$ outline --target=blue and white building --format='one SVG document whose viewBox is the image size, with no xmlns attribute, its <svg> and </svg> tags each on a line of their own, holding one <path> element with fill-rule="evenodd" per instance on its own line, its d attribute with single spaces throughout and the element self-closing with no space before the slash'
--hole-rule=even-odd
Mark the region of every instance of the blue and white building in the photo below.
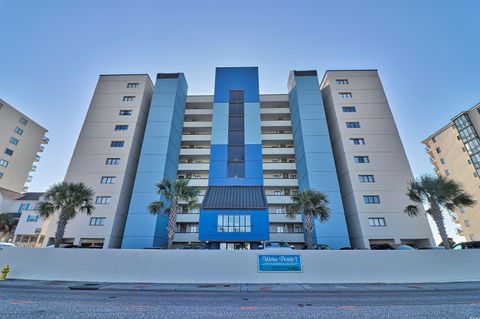
<svg viewBox="0 0 480 319">
<path fill-rule="evenodd" d="M 87 182 L 97 193 L 97 210 L 93 216 L 77 218 L 67 226 L 66 237 L 69 242 L 84 245 L 101 243 L 106 248 L 126 248 L 165 247 L 167 240 L 167 217 L 163 215 L 150 215 L 147 205 L 158 198 L 154 185 L 164 179 L 190 179 L 190 185 L 200 189 L 200 209 L 184 209 L 178 216 L 175 246 L 180 247 L 188 243 L 205 243 L 210 249 L 255 249 L 266 240 L 283 240 L 298 248 L 304 247 L 305 239 L 301 213 L 290 220 L 285 214 L 291 195 L 299 191 L 314 189 L 326 193 L 330 202 L 331 216 L 326 223 L 315 222 L 314 242 L 335 247 L 369 247 L 371 243 L 390 242 L 428 245 L 433 239 L 426 217 L 410 218 L 402 212 L 408 201 L 405 195 L 406 182 L 413 176 L 376 71 L 327 71 L 321 83 L 315 71 L 292 71 L 288 80 L 288 92 L 283 94 L 261 94 L 258 67 L 218 67 L 216 71 L 213 95 L 189 96 L 187 81 L 184 73 L 158 73 L 154 86 L 147 75 L 111 75 L 101 76 L 71 163 L 66 179 Z M 393 165 L 386 168 L 385 161 Z"/>
</svg>

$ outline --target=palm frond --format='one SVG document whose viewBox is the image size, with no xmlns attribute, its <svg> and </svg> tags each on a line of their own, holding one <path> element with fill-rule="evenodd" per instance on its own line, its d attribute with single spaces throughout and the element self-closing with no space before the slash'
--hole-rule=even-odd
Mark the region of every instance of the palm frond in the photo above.
<svg viewBox="0 0 480 319">
<path fill-rule="evenodd" d="M 408 205 L 404 210 L 404 211 L 407 215 L 412 217 L 413 216 L 418 216 L 419 213 L 418 208 L 416 205 Z"/>
<path fill-rule="evenodd" d="M 155 215 L 160 213 L 164 207 L 164 205 L 165 205 L 163 201 L 158 200 L 153 202 L 148 205 L 148 209 L 151 214 Z"/>
</svg>

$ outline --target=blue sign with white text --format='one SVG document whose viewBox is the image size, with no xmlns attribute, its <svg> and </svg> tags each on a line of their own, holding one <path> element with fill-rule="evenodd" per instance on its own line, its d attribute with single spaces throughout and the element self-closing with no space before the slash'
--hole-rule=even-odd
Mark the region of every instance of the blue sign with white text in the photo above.
<svg viewBox="0 0 480 319">
<path fill-rule="evenodd" d="M 302 272 L 302 264 L 300 255 L 258 255 L 258 271 L 261 272 Z"/>
</svg>

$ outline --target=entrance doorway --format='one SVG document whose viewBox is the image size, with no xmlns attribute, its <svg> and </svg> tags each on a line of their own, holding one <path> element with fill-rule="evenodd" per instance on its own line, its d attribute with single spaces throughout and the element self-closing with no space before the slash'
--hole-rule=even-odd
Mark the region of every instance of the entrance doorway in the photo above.
<svg viewBox="0 0 480 319">
<path fill-rule="evenodd" d="M 220 243 L 219 245 L 219 249 L 222 250 L 250 250 L 250 243 L 248 242 L 233 243 L 227 242 L 229 243 Z"/>
</svg>

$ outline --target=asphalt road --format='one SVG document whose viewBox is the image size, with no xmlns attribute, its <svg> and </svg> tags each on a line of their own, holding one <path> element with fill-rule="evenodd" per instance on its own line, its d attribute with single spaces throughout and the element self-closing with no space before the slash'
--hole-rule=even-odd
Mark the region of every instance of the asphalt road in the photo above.
<svg viewBox="0 0 480 319">
<path fill-rule="evenodd" d="M 401 318 L 445 318 L 480 319 L 480 290 L 456 291 L 347 292 L 335 293 L 271 292 L 196 292 L 97 290 L 93 291 L 58 289 L 43 289 L 10 287 L 0 289 L 0 318 L 83 318 L 210 318 L 273 318 L 277 319 L 288 318 Z"/>
</svg>

